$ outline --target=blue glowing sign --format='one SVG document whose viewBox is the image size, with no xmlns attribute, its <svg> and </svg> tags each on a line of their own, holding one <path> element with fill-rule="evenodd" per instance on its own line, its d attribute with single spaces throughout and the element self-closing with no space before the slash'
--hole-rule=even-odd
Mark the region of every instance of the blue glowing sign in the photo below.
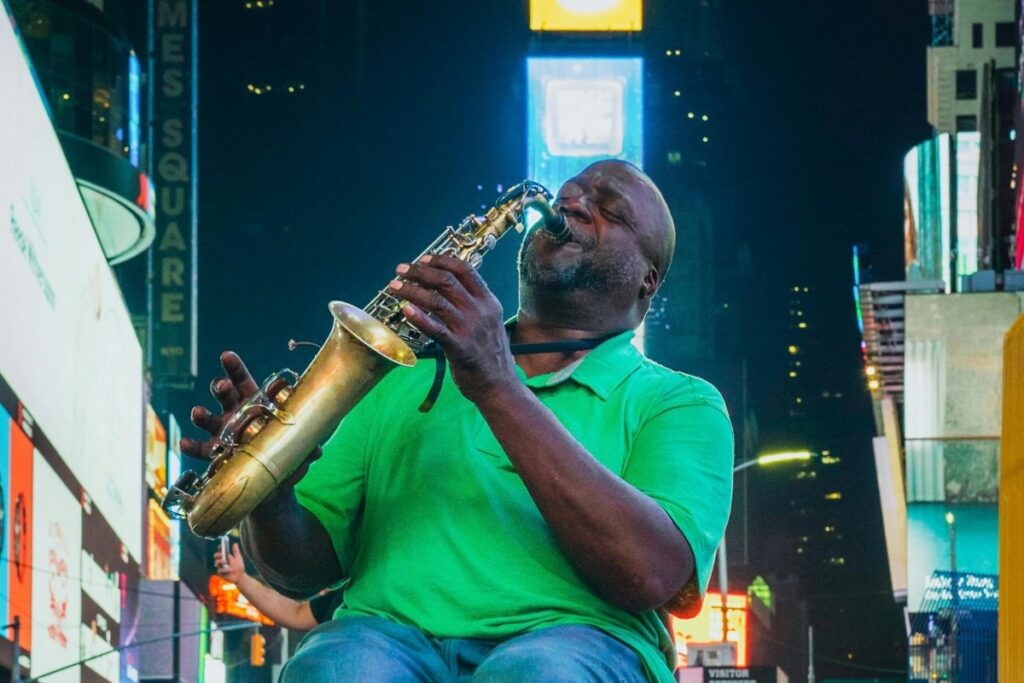
<svg viewBox="0 0 1024 683">
<path fill-rule="evenodd" d="M 642 167 L 643 157 L 643 121 L 642 58 L 527 58 L 528 84 L 528 176 L 555 191 L 566 180 L 594 161 L 611 157 L 626 160 Z"/>
<path fill-rule="evenodd" d="M 140 164 L 140 146 L 141 128 L 140 123 L 141 119 L 140 112 L 140 88 L 141 74 L 139 61 L 133 50 L 129 57 L 128 104 L 128 133 L 129 163 L 138 168 Z"/>
</svg>

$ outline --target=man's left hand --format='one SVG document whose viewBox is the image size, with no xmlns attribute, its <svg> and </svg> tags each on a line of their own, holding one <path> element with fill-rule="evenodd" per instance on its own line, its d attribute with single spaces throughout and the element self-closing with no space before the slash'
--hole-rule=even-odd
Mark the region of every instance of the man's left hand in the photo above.
<svg viewBox="0 0 1024 683">
<path fill-rule="evenodd" d="M 503 321 L 501 305 L 474 268 L 455 257 L 444 255 L 427 255 L 414 264 L 400 264 L 396 270 L 400 278 L 389 283 L 389 289 L 396 297 L 408 303 L 403 304 L 403 312 L 411 323 L 441 345 L 450 364 L 453 378 L 462 393 L 471 401 L 478 402 L 516 381 L 515 367 Z"/>
</svg>

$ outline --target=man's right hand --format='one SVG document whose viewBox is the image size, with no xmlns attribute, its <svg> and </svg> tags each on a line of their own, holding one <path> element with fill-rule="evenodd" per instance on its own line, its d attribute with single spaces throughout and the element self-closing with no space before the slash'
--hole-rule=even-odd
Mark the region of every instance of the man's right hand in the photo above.
<svg viewBox="0 0 1024 683">
<path fill-rule="evenodd" d="M 209 433 L 210 437 L 200 441 L 189 438 L 182 438 L 180 442 L 181 451 L 189 456 L 202 459 L 210 459 L 212 450 L 221 442 L 220 435 L 223 426 L 243 402 L 258 391 L 258 386 L 239 356 L 230 350 L 221 354 L 220 359 L 225 375 L 215 378 L 210 385 L 210 391 L 220 405 L 222 413 L 215 415 L 202 406 L 195 406 L 191 411 L 191 421 L 197 427 Z"/>
</svg>

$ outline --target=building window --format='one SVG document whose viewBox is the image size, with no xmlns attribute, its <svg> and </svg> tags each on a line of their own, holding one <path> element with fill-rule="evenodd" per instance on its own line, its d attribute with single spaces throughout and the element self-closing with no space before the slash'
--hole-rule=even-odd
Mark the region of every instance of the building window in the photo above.
<svg viewBox="0 0 1024 683">
<path fill-rule="evenodd" d="M 983 48 L 983 24 L 979 23 L 972 23 L 972 48 Z"/>
<path fill-rule="evenodd" d="M 977 117 L 974 115 L 961 115 L 956 117 L 956 132 L 973 132 L 977 131 Z"/>
<path fill-rule="evenodd" d="M 1017 35 L 1015 23 L 1011 22 L 998 22 L 996 25 L 996 47 L 1015 47 L 1017 42 Z"/>
<path fill-rule="evenodd" d="M 975 70 L 958 70 L 956 73 L 956 99 L 961 100 L 970 100 L 976 98 L 977 84 L 977 74 Z"/>
</svg>

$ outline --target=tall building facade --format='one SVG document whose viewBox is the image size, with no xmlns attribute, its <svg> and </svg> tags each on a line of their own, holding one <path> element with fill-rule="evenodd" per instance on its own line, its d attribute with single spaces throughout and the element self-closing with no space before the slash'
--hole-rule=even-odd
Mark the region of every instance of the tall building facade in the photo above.
<svg viewBox="0 0 1024 683">
<path fill-rule="evenodd" d="M 928 50 L 928 117 L 935 134 L 909 151 L 903 163 L 905 193 L 903 223 L 906 281 L 859 283 L 855 293 L 863 338 L 864 380 L 875 404 L 875 456 L 894 598 L 907 612 L 909 680 L 997 681 L 996 622 L 999 609 L 999 533 L 1001 398 L 1004 335 L 1024 312 L 1020 274 L 1015 268 L 1013 239 L 1018 170 L 1014 158 L 1019 92 L 1016 72 L 1020 43 L 1015 1 L 931 2 L 932 43 Z"/>
</svg>

